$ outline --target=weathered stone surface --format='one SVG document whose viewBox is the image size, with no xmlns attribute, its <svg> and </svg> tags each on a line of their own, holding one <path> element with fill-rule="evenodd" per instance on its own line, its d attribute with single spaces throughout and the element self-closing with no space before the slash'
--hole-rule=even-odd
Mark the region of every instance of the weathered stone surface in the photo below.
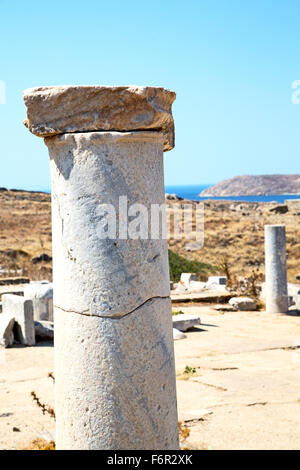
<svg viewBox="0 0 300 470">
<path fill-rule="evenodd" d="M 193 315 L 179 314 L 180 315 L 175 315 L 172 317 L 173 323 L 173 328 L 174 328 L 183 332 L 187 331 L 195 326 L 200 325 L 201 322 L 199 317 Z"/>
<path fill-rule="evenodd" d="M 31 132 L 40 137 L 47 137 L 59 134 L 93 131 L 125 131 L 154 130 L 164 132 L 164 151 L 171 150 L 174 146 L 174 125 L 171 108 L 177 94 L 164 88 L 154 87 L 122 86 L 49 86 L 29 89 L 24 91 L 24 101 L 27 108 L 27 119 L 23 122 Z"/>
<path fill-rule="evenodd" d="M 5 347 L 6 348 L 12 345 L 14 341 L 13 328 L 15 320 L 9 315 L 1 314 L 0 317 L 0 345 Z"/>
<path fill-rule="evenodd" d="M 171 305 L 169 299 L 154 299 L 146 303 L 133 313 L 119 319 L 92 317 L 55 309 L 55 380 L 57 440 L 60 449 L 117 449 L 121 450 L 164 449 L 178 449 L 176 393 L 171 312 Z"/>
<path fill-rule="evenodd" d="M 189 288 L 189 292 L 194 293 L 200 292 L 204 291 L 206 284 L 205 282 L 199 281 L 191 281 L 190 284 Z"/>
<path fill-rule="evenodd" d="M 66 134 L 45 139 L 50 154 L 52 183 L 53 261 L 55 334 L 55 382 L 58 449 L 178 449 L 176 397 L 167 241 L 158 234 L 157 238 L 151 238 L 150 226 L 146 229 L 147 237 L 132 238 L 128 232 L 120 233 L 120 197 L 126 198 L 128 210 L 135 204 L 141 204 L 151 213 L 152 204 L 164 205 L 163 162 L 163 134 L 159 132 L 101 132 Z M 102 204 L 114 208 L 117 219 L 116 234 L 103 238 L 100 231 L 103 212 L 99 210 Z"/>
<path fill-rule="evenodd" d="M 181 275 L 180 282 L 188 289 L 189 289 L 191 280 L 192 281 L 197 281 L 198 277 L 197 274 L 193 273 L 182 273 Z"/>
<path fill-rule="evenodd" d="M 162 211 L 163 230 L 165 226 L 163 166 L 163 150 L 170 150 L 174 145 L 174 129 L 171 106 L 176 94 L 163 89 L 144 87 L 48 87 L 26 91 L 24 96 L 27 109 L 27 126 L 32 132 L 44 137 L 50 153 L 52 183 L 53 261 L 55 328 L 55 383 L 57 427 L 56 449 L 179 449 L 175 377 L 167 242 L 161 227 L 153 232 L 148 220 L 154 205 L 158 206 L 158 220 Z"/>
<path fill-rule="evenodd" d="M 208 280 L 206 284 L 206 288 L 210 289 L 221 290 L 226 290 L 226 285 L 227 281 L 226 276 L 209 276 Z"/>
<path fill-rule="evenodd" d="M 2 303 L 3 315 L 7 315 L 15 319 L 15 323 L 14 330 L 16 335 L 15 339 L 19 341 L 22 344 L 30 346 L 35 345 L 35 335 L 33 315 L 33 306 L 32 301 L 20 296 L 11 294 L 6 294 L 2 296 Z"/>
<path fill-rule="evenodd" d="M 287 278 L 286 255 L 286 240 L 285 225 L 265 225 L 265 260 L 266 282 L 266 311 L 272 313 L 287 313 L 288 309 L 288 297 Z"/>
<path fill-rule="evenodd" d="M 34 321 L 35 331 L 35 337 L 41 340 L 53 340 L 54 336 L 54 323 L 50 321 Z"/>
<path fill-rule="evenodd" d="M 24 298 L 32 300 L 33 304 L 34 316 L 34 320 L 41 321 L 53 321 L 53 287 L 52 283 L 46 282 L 32 282 L 24 287 Z"/>
<path fill-rule="evenodd" d="M 229 301 L 230 298 L 234 297 L 234 293 L 218 291 L 214 290 L 215 291 L 209 290 L 205 290 L 202 292 L 184 292 L 182 293 L 175 290 L 171 294 L 171 298 L 172 302 L 176 303 L 189 302 L 208 302 L 223 303 Z"/>
<path fill-rule="evenodd" d="M 185 339 L 186 337 L 186 335 L 177 329 L 175 328 L 173 328 L 173 339 L 174 341 L 177 340 Z"/>
<path fill-rule="evenodd" d="M 174 286 L 175 288 L 173 292 L 175 294 L 188 293 L 188 289 L 181 281 L 179 282 Z"/>
<path fill-rule="evenodd" d="M 236 310 L 243 311 L 253 311 L 257 309 L 256 302 L 250 298 L 248 297 L 234 297 L 229 300 L 229 304 Z"/>
<path fill-rule="evenodd" d="M 120 238 L 117 224 L 117 238 L 101 238 L 99 233 L 100 223 L 102 219 L 101 204 L 110 204 L 114 208 L 118 222 L 120 214 L 120 197 L 126 197 L 128 209 L 137 203 L 142 204 L 151 214 L 151 204 L 164 204 L 162 133 L 152 132 L 138 132 L 126 133 L 106 132 L 69 134 L 45 139 L 50 152 L 52 181 L 53 249 L 59 262 L 53 265 L 55 287 L 54 296 L 54 304 L 66 311 L 77 312 L 86 315 L 106 316 L 115 318 L 122 317 L 153 297 L 170 297 L 167 242 L 164 238 L 151 239 L 150 223 L 147 232 L 148 239 Z"/>
<path fill-rule="evenodd" d="M 199 242 L 195 241 L 196 242 L 186 243 L 185 246 L 186 247 L 184 247 L 187 252 L 198 251 L 203 248 L 203 242 Z"/>
</svg>

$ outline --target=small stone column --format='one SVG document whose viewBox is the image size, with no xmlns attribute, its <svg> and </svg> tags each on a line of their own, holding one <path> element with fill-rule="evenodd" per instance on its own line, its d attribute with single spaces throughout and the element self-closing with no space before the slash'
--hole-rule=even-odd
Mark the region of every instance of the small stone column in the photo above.
<svg viewBox="0 0 300 470">
<path fill-rule="evenodd" d="M 179 449 L 178 434 L 175 373 L 169 281 L 167 241 L 160 236 L 152 240 L 150 229 L 140 237 L 128 237 L 133 216 L 142 211 L 141 204 L 150 215 L 152 204 L 164 204 L 163 151 L 174 147 L 174 130 L 171 109 L 176 94 L 162 88 L 138 87 L 50 87 L 31 89 L 24 92 L 27 115 L 26 126 L 36 135 L 44 137 L 50 153 L 52 188 L 53 258 L 55 345 L 55 404 L 57 421 L 56 444 L 58 449 Z M 116 216 L 116 228 L 112 223 L 110 236 L 103 238 L 103 206 L 109 212 L 112 206 Z M 124 220 L 124 211 L 129 213 L 128 221 Z"/>
<path fill-rule="evenodd" d="M 285 225 L 265 225 L 265 261 L 266 283 L 266 311 L 272 313 L 287 313 L 288 309 L 287 273 L 286 260 L 286 236 Z"/>
</svg>

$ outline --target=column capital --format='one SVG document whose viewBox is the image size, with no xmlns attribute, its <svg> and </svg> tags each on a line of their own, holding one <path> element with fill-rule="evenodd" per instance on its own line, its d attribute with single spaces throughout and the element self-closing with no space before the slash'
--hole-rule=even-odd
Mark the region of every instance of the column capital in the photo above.
<svg viewBox="0 0 300 470">
<path fill-rule="evenodd" d="M 25 126 L 34 134 L 40 137 L 49 137 L 60 134 L 99 131 L 116 131 L 120 132 L 137 131 L 158 131 L 164 134 L 164 152 L 174 148 L 174 124 L 171 107 L 176 97 L 176 93 L 162 87 L 116 86 L 96 86 L 52 86 L 32 88 L 24 91 L 23 96 L 27 111 L 27 118 L 24 122 Z"/>
</svg>

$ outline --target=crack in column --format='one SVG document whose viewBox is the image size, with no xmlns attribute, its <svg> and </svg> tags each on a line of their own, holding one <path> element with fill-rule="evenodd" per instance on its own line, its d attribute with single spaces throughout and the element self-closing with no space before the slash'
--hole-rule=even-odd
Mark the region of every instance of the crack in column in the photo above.
<svg viewBox="0 0 300 470">
<path fill-rule="evenodd" d="M 89 313 L 91 311 L 87 310 L 81 311 L 81 312 L 70 309 L 65 309 L 57 305 L 54 305 L 54 307 L 65 312 L 69 313 L 73 313 L 85 316 L 92 317 L 100 318 L 111 319 L 115 320 L 123 318 L 135 312 L 149 302 L 151 302 L 156 299 L 170 299 L 170 296 L 154 296 L 150 298 L 149 298 L 139 305 L 133 309 L 127 312 L 123 313 L 118 313 L 106 315 L 97 315 Z"/>
</svg>

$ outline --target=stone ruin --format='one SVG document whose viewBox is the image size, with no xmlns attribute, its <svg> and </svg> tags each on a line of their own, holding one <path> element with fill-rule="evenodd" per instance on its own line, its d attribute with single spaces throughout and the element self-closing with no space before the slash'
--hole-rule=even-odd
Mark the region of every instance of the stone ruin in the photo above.
<svg viewBox="0 0 300 470">
<path fill-rule="evenodd" d="M 56 449 L 179 449 L 177 420 L 176 391 L 168 262 L 167 241 L 160 235 L 157 239 L 135 240 L 120 236 L 116 239 L 103 239 L 98 237 L 97 228 L 102 216 L 97 212 L 100 204 L 111 204 L 119 212 L 118 203 L 121 197 L 127 196 L 129 205 L 139 203 L 150 209 L 151 204 L 164 204 L 163 152 L 174 148 L 174 127 L 171 109 L 176 94 L 163 88 L 143 87 L 68 86 L 64 87 L 42 87 L 24 91 L 24 99 L 27 109 L 26 127 L 37 136 L 44 137 L 50 156 L 52 187 L 54 307 L 55 327 L 55 379 Z"/>
</svg>

